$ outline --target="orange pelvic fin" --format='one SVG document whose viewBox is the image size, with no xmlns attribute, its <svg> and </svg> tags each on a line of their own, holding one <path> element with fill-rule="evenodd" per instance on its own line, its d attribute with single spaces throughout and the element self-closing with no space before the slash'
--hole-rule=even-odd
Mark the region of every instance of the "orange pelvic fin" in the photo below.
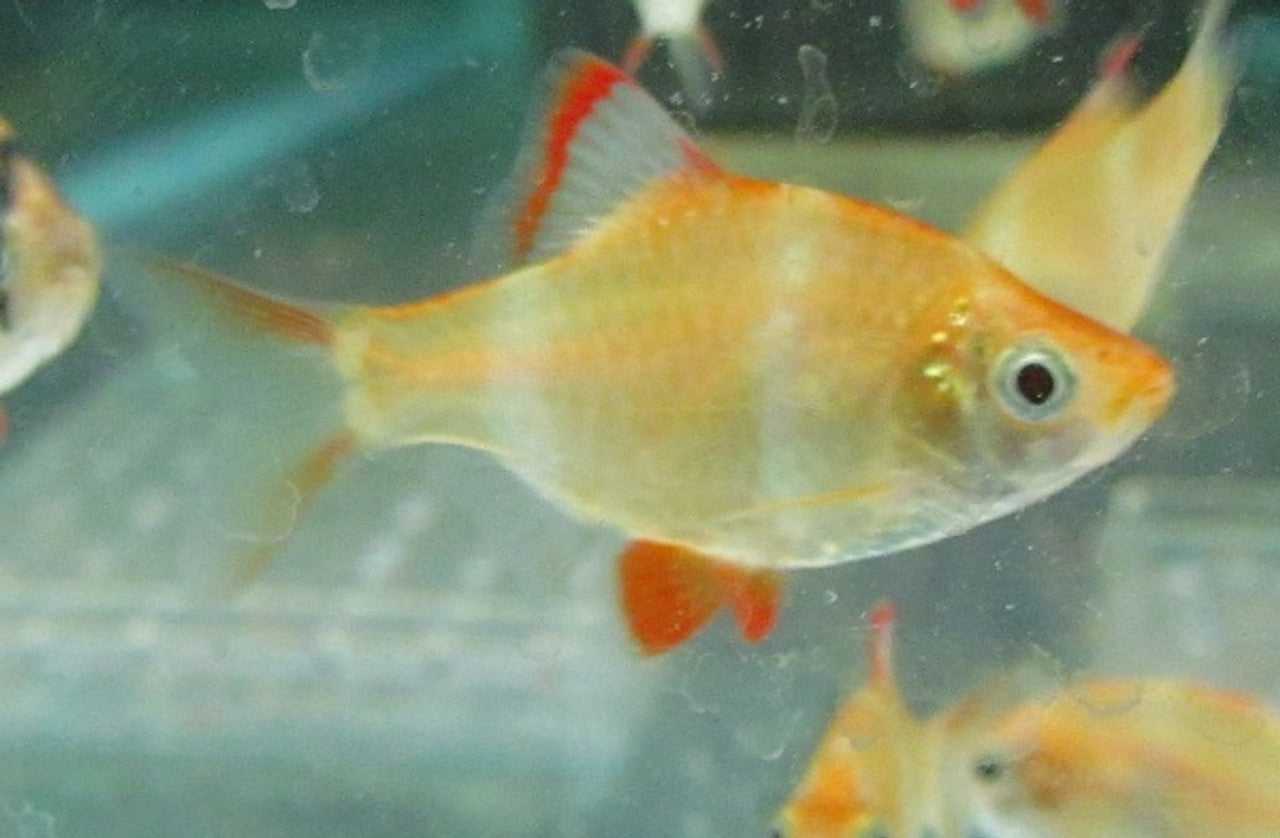
<svg viewBox="0 0 1280 838">
<path fill-rule="evenodd" d="M 685 132 L 625 71 L 584 52 L 567 49 L 555 55 L 546 73 L 541 108 L 535 108 L 524 137 L 511 180 L 487 210 L 477 232 L 474 253 L 478 268 L 492 275 L 561 254 L 594 230 L 599 222 L 654 181 L 688 170 L 717 171 L 718 167 Z"/>
<path fill-rule="evenodd" d="M 775 571 L 742 569 L 710 558 L 689 549 L 675 545 L 639 540 L 630 543 L 620 558 L 621 601 L 632 635 L 647 654 L 659 654 L 678 647 L 702 629 L 721 608 L 729 608 L 734 615 L 744 638 L 750 642 L 758 642 L 768 636 L 776 622 L 782 599 L 781 576 Z"/>
<path fill-rule="evenodd" d="M 321 491 L 333 478 L 339 465 L 355 448 L 355 438 L 345 431 L 334 435 L 313 450 L 289 473 L 269 487 L 265 495 L 255 496 L 253 509 L 249 513 L 257 522 L 255 531 L 276 534 L 261 539 L 256 547 L 238 562 L 231 583 L 232 590 L 243 589 L 260 578 L 270 565 L 271 561 L 288 540 L 297 523 L 306 516 Z"/>
</svg>

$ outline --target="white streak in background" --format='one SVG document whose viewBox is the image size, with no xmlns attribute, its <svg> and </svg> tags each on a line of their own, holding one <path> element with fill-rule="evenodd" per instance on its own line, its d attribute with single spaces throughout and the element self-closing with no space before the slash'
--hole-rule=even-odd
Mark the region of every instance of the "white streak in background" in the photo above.
<svg viewBox="0 0 1280 838">
<path fill-rule="evenodd" d="M 246 176 L 273 159 L 317 143 L 380 110 L 453 80 L 449 73 L 469 58 L 487 61 L 512 45 L 512 22 L 496 19 L 487 3 L 462 4 L 468 16 L 456 21 L 448 36 L 422 43 L 419 49 L 387 60 L 359 86 L 359 95 L 338 94 L 320 97 L 299 93 L 295 84 L 286 84 L 252 98 L 210 106 L 195 117 L 176 124 L 156 125 L 84 159 L 60 173 L 59 180 L 67 197 L 106 237 L 160 216 L 172 205 L 186 205 L 193 213 L 200 204 L 192 196 Z"/>
<path fill-rule="evenodd" d="M 826 73 L 827 57 L 822 51 L 813 45 L 806 44 L 799 47 L 798 58 L 804 79 L 804 89 L 796 135 L 801 142 L 822 143 L 830 141 L 838 124 L 838 104 L 830 86 Z"/>
<path fill-rule="evenodd" d="M 293 9 L 296 5 L 296 0 L 264 0 L 266 8 L 273 10 Z"/>
</svg>

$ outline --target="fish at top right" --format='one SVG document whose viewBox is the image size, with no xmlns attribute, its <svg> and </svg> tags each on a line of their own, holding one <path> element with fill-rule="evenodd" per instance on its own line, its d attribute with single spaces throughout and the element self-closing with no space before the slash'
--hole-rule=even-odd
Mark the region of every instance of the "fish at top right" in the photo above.
<svg viewBox="0 0 1280 838">
<path fill-rule="evenodd" d="M 1142 46 L 1138 36 L 1119 39 L 1101 61 L 1100 77 L 1086 97 L 1042 145 L 996 188 L 970 220 L 963 237 L 1042 293 L 1122 332 L 1130 331 L 1148 306 L 1206 163 L 1221 134 L 1238 71 L 1225 26 L 1232 0 L 1210 0 L 1201 8 L 1198 29 L 1180 69 L 1158 93 L 1143 101 L 1136 92 L 1130 59 Z"/>
</svg>

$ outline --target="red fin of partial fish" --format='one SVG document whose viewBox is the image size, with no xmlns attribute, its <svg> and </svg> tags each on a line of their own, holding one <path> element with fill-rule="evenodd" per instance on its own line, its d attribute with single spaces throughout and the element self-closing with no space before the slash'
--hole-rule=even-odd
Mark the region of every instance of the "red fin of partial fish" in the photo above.
<svg viewBox="0 0 1280 838">
<path fill-rule="evenodd" d="M 719 169 L 665 110 L 622 70 L 582 51 L 561 51 L 547 69 L 543 104 L 529 123 L 510 183 L 486 212 L 477 231 L 474 255 L 477 267 L 493 274 L 527 263 L 540 261 L 567 251 L 612 212 L 652 182 L 682 171 Z"/>
<path fill-rule="evenodd" d="M 627 74 L 634 76 L 647 59 L 653 47 L 654 39 L 650 36 L 641 34 L 636 36 L 629 45 L 622 59 L 622 67 Z"/>
<path fill-rule="evenodd" d="M 1025 17 L 1039 26 L 1046 27 L 1053 23 L 1053 10 L 1050 0 L 1018 0 L 1017 4 Z"/>
<path fill-rule="evenodd" d="M 869 653 L 870 681 L 879 687 L 892 687 L 896 684 L 893 659 L 893 631 L 897 616 L 895 607 L 892 602 L 885 600 L 876 604 L 871 613 L 869 621 L 870 628 Z"/>
<path fill-rule="evenodd" d="M 780 609 L 782 588 L 780 574 L 767 570 L 747 570 L 716 561 L 689 549 L 674 545 L 641 540 L 630 543 L 620 558 L 621 602 L 633 637 L 647 654 L 659 654 L 678 647 L 702 629 L 719 610 L 727 607 L 734 615 L 744 638 L 753 643 L 766 638 L 775 624 Z"/>
<path fill-rule="evenodd" d="M 1098 75 L 1100 80 L 1122 79 L 1126 76 L 1133 60 L 1140 50 L 1143 43 L 1143 37 L 1138 34 L 1127 34 L 1117 39 L 1104 54 L 1102 59 L 1099 63 Z"/>
</svg>

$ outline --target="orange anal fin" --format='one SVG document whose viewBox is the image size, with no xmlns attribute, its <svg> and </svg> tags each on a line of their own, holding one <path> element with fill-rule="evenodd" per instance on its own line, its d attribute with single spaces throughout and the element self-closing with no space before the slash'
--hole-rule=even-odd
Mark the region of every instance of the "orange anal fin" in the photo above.
<svg viewBox="0 0 1280 838">
<path fill-rule="evenodd" d="M 276 299 L 243 286 L 212 271 L 190 264 L 162 258 L 151 258 L 149 267 L 152 271 L 187 294 L 192 295 L 235 325 L 254 333 L 264 333 L 300 343 L 327 345 L 333 341 L 333 328 L 324 318 L 300 306 Z"/>
<path fill-rule="evenodd" d="M 632 635 L 647 654 L 661 654 L 677 647 L 699 632 L 721 608 L 728 607 L 733 611 L 744 637 L 755 643 L 768 635 L 776 621 L 781 599 L 780 577 L 776 572 L 745 570 L 717 561 L 689 549 L 675 545 L 640 540 L 630 543 L 620 558 L 619 571 L 622 606 Z"/>
<path fill-rule="evenodd" d="M 781 574 L 771 570 L 747 570 L 721 564 L 718 568 L 722 584 L 728 593 L 730 604 L 743 637 L 751 643 L 760 642 L 770 634 L 777 621 L 781 606 L 783 588 Z"/>
<path fill-rule="evenodd" d="M 978 10 L 981 0 L 948 0 L 949 4 L 954 11 L 961 14 L 965 14 L 972 13 Z"/>
<path fill-rule="evenodd" d="M 283 535 L 259 546 L 238 562 L 232 581 L 232 590 L 241 590 L 250 585 L 264 574 L 277 552 L 283 547 L 296 523 L 305 517 L 321 491 L 332 479 L 338 466 L 354 449 L 355 441 L 353 435 L 342 431 L 314 449 L 285 479 L 272 488 L 256 509 L 259 519 L 271 523 L 263 529 L 285 530 Z M 283 528 L 273 522 L 286 521 Z"/>
</svg>

